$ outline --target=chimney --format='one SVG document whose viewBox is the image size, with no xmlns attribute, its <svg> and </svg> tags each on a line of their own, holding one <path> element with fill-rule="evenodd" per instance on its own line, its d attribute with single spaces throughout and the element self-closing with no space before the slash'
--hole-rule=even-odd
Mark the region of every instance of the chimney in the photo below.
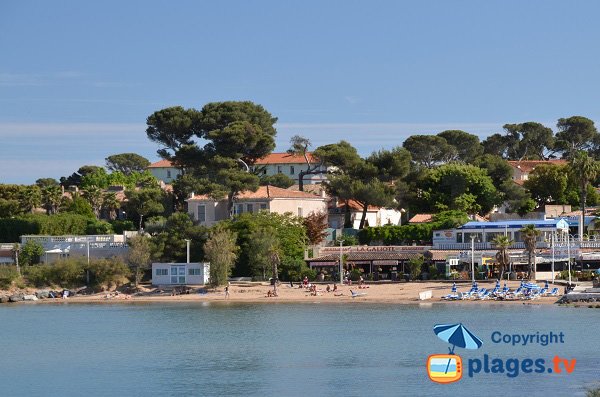
<svg viewBox="0 0 600 397">
<path fill-rule="evenodd" d="M 195 193 L 193 192 L 191 192 L 190 198 L 194 199 L 193 198 L 195 197 Z"/>
</svg>

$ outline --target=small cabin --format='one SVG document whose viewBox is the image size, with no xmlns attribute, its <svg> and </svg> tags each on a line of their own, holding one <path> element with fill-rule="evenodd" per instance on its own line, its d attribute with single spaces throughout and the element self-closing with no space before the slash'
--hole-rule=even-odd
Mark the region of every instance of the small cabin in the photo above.
<svg viewBox="0 0 600 397">
<path fill-rule="evenodd" d="M 206 262 L 202 262 L 198 263 L 152 263 L 152 285 L 203 285 L 209 283 L 210 271 L 210 263 Z"/>
</svg>

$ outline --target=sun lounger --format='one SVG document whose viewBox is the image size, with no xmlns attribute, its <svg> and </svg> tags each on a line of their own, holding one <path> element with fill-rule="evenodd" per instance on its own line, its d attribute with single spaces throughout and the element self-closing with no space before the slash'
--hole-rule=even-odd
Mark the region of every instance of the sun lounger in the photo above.
<svg viewBox="0 0 600 397">
<path fill-rule="evenodd" d="M 351 290 L 350 291 L 352 295 L 352 298 L 368 295 L 367 294 L 362 292 L 358 293 L 360 292 L 355 292 Z"/>
<path fill-rule="evenodd" d="M 559 289 L 556 287 L 554 287 L 548 294 L 548 296 L 558 296 L 559 292 Z"/>
</svg>

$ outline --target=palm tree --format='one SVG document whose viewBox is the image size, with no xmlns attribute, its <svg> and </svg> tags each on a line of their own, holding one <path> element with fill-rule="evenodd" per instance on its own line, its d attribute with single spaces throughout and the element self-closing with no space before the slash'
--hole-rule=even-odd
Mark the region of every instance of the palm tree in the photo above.
<svg viewBox="0 0 600 397">
<path fill-rule="evenodd" d="M 510 262 L 510 258 L 508 254 L 508 248 L 512 245 L 513 241 L 508 238 L 510 237 L 503 235 L 499 235 L 494 238 L 492 242 L 496 247 L 498 251 L 496 255 L 496 260 L 500 267 L 500 275 L 499 279 L 503 279 L 503 274 L 506 268 Z"/>
<path fill-rule="evenodd" d="M 532 258 L 534 258 L 536 246 L 537 239 L 541 234 L 539 230 L 537 230 L 533 224 L 529 224 L 520 229 L 520 232 L 522 236 L 525 247 L 528 253 L 528 265 L 529 279 L 534 278 L 535 280 L 535 260 L 532 261 Z"/>
<path fill-rule="evenodd" d="M 100 209 L 102 205 L 102 190 L 94 185 L 91 185 L 85 189 L 84 193 L 84 197 L 88 202 L 92 208 L 93 211 L 97 219 L 99 217 Z"/>
<path fill-rule="evenodd" d="M 41 189 L 42 201 L 43 205 L 49 215 L 57 213 L 62 197 L 62 191 L 59 185 L 54 186 L 47 186 Z"/>
<path fill-rule="evenodd" d="M 114 220 L 116 217 L 116 210 L 120 207 L 120 203 L 116 197 L 116 194 L 113 192 L 107 192 L 103 195 L 102 202 L 102 209 L 106 211 L 110 220 Z"/>
<path fill-rule="evenodd" d="M 581 239 L 583 237 L 585 216 L 585 210 L 587 195 L 587 188 L 590 181 L 595 180 L 600 170 L 600 164 L 592 158 L 584 151 L 578 151 L 571 157 L 570 162 L 571 168 L 574 175 L 581 188 L 581 203 L 582 217 L 580 223 L 580 228 L 579 233 Z"/>
</svg>

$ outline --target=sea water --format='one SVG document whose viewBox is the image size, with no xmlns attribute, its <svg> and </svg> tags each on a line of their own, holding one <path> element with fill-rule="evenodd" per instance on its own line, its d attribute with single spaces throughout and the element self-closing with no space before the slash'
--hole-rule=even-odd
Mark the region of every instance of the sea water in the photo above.
<svg viewBox="0 0 600 397">
<path fill-rule="evenodd" d="M 17 304 L 0 306 L 0 396 L 434 396 L 467 395 L 584 396 L 586 388 L 600 380 L 600 310 L 551 306 L 486 304 L 446 304 L 406 305 L 356 303 L 340 304 L 293 304 L 191 303 L 69 304 Z M 572 374 L 530 373 L 514 377 L 481 372 L 452 384 L 436 384 L 428 378 L 426 364 L 429 354 L 447 354 L 449 345 L 434 334 L 433 325 L 445 323 L 462 323 L 484 342 L 479 350 L 454 349 L 466 366 L 469 359 L 491 357 L 524 359 L 541 357 L 549 360 L 556 355 L 578 361 Z M 564 333 L 564 344 L 516 346 L 491 342 L 492 332 L 505 334 Z"/>
</svg>

